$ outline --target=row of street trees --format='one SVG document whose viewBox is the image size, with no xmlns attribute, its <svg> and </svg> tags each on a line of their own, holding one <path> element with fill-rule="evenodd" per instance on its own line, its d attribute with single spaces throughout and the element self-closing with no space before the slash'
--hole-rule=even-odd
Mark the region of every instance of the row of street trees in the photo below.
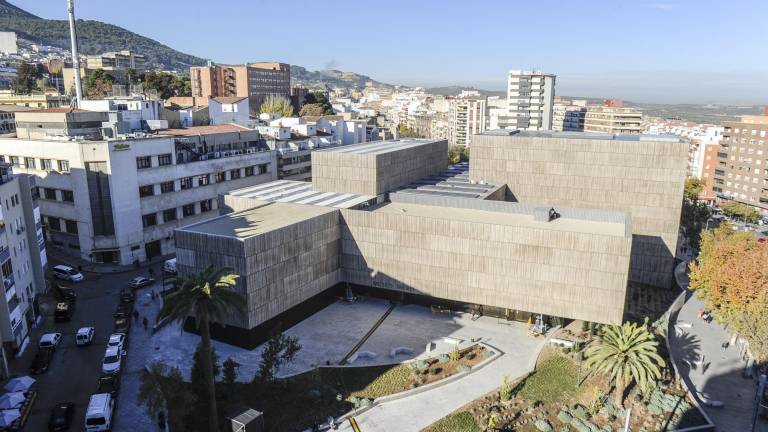
<svg viewBox="0 0 768 432">
<path fill-rule="evenodd" d="M 696 292 L 699 297 L 705 300 L 707 309 L 713 311 L 717 320 L 728 325 L 730 331 L 748 341 L 750 351 L 754 359 L 761 363 L 768 362 L 768 320 L 765 315 L 768 310 L 768 243 L 759 243 L 752 232 L 735 232 L 726 224 L 714 230 L 708 230 L 702 234 L 701 249 L 697 262 L 691 263 L 690 288 Z"/>
</svg>

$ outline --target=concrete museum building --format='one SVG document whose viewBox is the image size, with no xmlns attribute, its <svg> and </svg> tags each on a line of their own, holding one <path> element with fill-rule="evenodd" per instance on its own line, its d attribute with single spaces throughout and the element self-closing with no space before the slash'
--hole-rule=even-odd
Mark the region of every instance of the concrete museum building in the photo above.
<svg viewBox="0 0 768 432">
<path fill-rule="evenodd" d="M 351 287 L 356 292 L 385 295 L 394 299 L 468 310 L 524 321 L 539 313 L 554 323 L 563 318 L 615 324 L 623 319 L 628 282 L 670 286 L 686 169 L 687 147 L 678 138 L 559 132 L 511 131 L 492 131 L 473 137 L 471 164 L 447 165 L 448 141 L 415 139 L 366 143 L 312 152 L 312 183 L 281 180 L 232 191 L 219 196 L 220 217 L 175 230 L 179 270 L 183 274 L 200 271 L 209 265 L 232 267 L 241 276 L 236 287 L 248 297 L 248 313 L 213 329 L 214 336 L 242 346 L 256 346 L 276 322 L 291 325 Z"/>
</svg>

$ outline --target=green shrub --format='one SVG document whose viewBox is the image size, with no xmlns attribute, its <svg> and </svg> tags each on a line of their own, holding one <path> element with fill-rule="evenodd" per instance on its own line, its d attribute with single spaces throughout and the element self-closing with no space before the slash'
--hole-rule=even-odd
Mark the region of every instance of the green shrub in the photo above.
<svg viewBox="0 0 768 432">
<path fill-rule="evenodd" d="M 458 344 L 455 344 L 454 348 L 450 354 L 450 360 L 454 361 L 458 361 L 461 357 L 461 353 L 459 349 Z"/>
<path fill-rule="evenodd" d="M 442 368 L 437 367 L 432 369 L 431 370 L 430 368 L 429 373 L 434 376 L 440 374 L 438 373 L 442 372 Z"/>
<path fill-rule="evenodd" d="M 573 419 L 573 417 L 568 411 L 562 410 L 557 414 L 557 418 L 563 423 L 566 424 L 570 424 Z"/>
<path fill-rule="evenodd" d="M 542 419 L 537 421 L 536 421 L 534 425 L 538 431 L 545 432 L 552 432 L 553 430 L 552 425 L 546 420 Z"/>
<path fill-rule="evenodd" d="M 488 350 L 484 352 L 484 358 L 487 359 L 491 358 L 492 357 L 496 354 L 493 350 Z"/>
<path fill-rule="evenodd" d="M 582 321 L 581 324 L 581 330 L 583 333 L 588 331 L 589 327 L 589 322 L 585 321 Z"/>
<path fill-rule="evenodd" d="M 428 369 L 429 367 L 429 363 L 424 360 L 417 360 L 411 364 L 412 369 L 417 372 L 422 372 Z"/>
<path fill-rule="evenodd" d="M 450 361 L 450 359 L 449 355 L 445 354 L 440 354 L 442 355 L 438 356 L 437 361 L 440 364 L 444 364 Z"/>
<path fill-rule="evenodd" d="M 460 365 L 457 367 L 457 371 L 461 373 L 465 372 L 469 372 L 471 370 L 471 366 L 467 365 Z"/>
</svg>

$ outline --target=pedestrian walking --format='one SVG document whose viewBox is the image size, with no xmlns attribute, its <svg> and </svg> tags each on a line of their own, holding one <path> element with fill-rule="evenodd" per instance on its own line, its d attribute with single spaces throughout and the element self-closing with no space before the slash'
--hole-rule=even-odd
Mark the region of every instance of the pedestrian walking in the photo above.
<svg viewBox="0 0 768 432">
<path fill-rule="evenodd" d="M 148 320 L 145 316 L 142 321 L 143 326 L 145 330 L 145 332 L 148 328 Z"/>
<path fill-rule="evenodd" d="M 138 322 L 139 314 L 137 310 L 134 310 L 133 312 L 134 322 Z"/>
</svg>

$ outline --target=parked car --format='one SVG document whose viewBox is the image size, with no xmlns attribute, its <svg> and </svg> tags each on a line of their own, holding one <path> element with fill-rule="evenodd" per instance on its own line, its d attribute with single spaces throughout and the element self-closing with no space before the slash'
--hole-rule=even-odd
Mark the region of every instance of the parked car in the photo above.
<svg viewBox="0 0 768 432">
<path fill-rule="evenodd" d="M 76 301 L 77 297 L 75 291 L 71 288 L 63 285 L 57 284 L 55 290 L 56 295 L 59 300 L 72 302 Z"/>
<path fill-rule="evenodd" d="M 74 314 L 75 304 L 74 302 L 61 302 L 57 303 L 54 315 L 54 320 L 57 322 L 69 321 Z"/>
<path fill-rule="evenodd" d="M 89 345 L 93 342 L 95 331 L 95 327 L 84 327 L 79 329 L 76 335 L 76 345 L 80 346 L 84 346 Z"/>
<path fill-rule="evenodd" d="M 125 353 L 126 352 L 117 347 L 107 347 L 103 361 L 102 368 L 102 374 L 116 374 L 120 372 L 121 368 L 122 358 Z"/>
<path fill-rule="evenodd" d="M 116 318 L 114 325 L 114 332 L 117 333 L 127 333 L 130 328 L 131 323 L 130 318 L 126 317 Z"/>
<path fill-rule="evenodd" d="M 79 272 L 71 266 L 63 265 L 57 265 L 52 268 L 52 272 L 54 276 L 60 279 L 69 281 L 74 282 L 79 282 L 84 280 L 84 276 Z"/>
<path fill-rule="evenodd" d="M 32 363 L 30 367 L 30 372 L 33 374 L 41 374 L 46 372 L 49 368 L 52 360 L 54 349 L 51 347 L 47 348 L 40 348 L 33 359 Z"/>
<path fill-rule="evenodd" d="M 99 393 L 91 396 L 87 409 L 85 419 L 85 431 L 109 431 L 112 427 L 112 422 L 114 406 L 114 398 L 108 393 Z"/>
<path fill-rule="evenodd" d="M 55 348 L 59 343 L 62 337 L 61 333 L 48 333 L 44 334 L 40 337 L 39 346 L 41 348 L 51 348 L 55 349 Z"/>
<path fill-rule="evenodd" d="M 74 413 L 74 403 L 65 402 L 56 405 L 51 411 L 49 419 L 48 428 L 50 432 L 63 431 L 69 430 L 71 425 Z"/>
<path fill-rule="evenodd" d="M 163 271 L 170 274 L 177 274 L 177 264 L 176 266 L 177 261 L 175 257 L 164 262 Z"/>
<path fill-rule="evenodd" d="M 119 304 L 114 314 L 113 315 L 114 318 L 125 318 L 130 317 L 131 313 L 132 313 L 133 309 L 132 305 L 128 303 L 123 303 Z"/>
<path fill-rule="evenodd" d="M 126 303 L 130 303 L 134 301 L 135 299 L 135 295 L 131 290 L 127 289 L 123 289 L 120 293 L 120 298 L 121 302 Z"/>
<path fill-rule="evenodd" d="M 120 387 L 120 381 L 119 376 L 115 375 L 106 375 L 99 378 L 98 387 L 96 393 L 106 393 L 110 394 L 114 398 L 116 398 Z"/>
<path fill-rule="evenodd" d="M 117 347 L 122 350 L 124 346 L 126 338 L 126 333 L 114 333 L 110 335 L 107 345 L 107 347 Z"/>
<path fill-rule="evenodd" d="M 151 285 L 155 283 L 155 278 L 149 278 L 140 276 L 132 279 L 128 282 L 128 286 L 133 289 L 137 289 Z"/>
</svg>

